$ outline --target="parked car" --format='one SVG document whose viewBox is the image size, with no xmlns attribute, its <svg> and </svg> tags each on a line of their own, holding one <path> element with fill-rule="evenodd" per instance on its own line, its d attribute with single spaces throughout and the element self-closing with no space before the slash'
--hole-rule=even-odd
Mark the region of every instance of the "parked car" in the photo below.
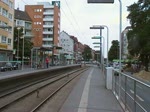
<svg viewBox="0 0 150 112">
<path fill-rule="evenodd" d="M 13 67 L 11 63 L 10 62 L 8 62 L 4 64 L 0 67 L 1 72 L 2 71 L 13 70 Z"/>
<path fill-rule="evenodd" d="M 15 62 L 11 62 L 13 69 L 14 70 L 20 69 L 19 68 L 19 63 Z"/>
</svg>

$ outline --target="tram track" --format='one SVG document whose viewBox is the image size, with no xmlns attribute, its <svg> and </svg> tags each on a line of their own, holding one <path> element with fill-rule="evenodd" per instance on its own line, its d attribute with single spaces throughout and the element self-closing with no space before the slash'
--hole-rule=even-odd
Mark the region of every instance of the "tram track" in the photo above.
<svg viewBox="0 0 150 112">
<path fill-rule="evenodd" d="M 77 74 L 75 73 L 83 71 L 86 69 L 80 69 L 79 71 L 79 69 L 62 75 L 57 76 L 59 77 L 52 76 L 54 77 L 46 80 L 41 81 L 43 80 L 40 81 L 42 82 L 37 82 L 29 85 L 25 87 L 20 88 L 22 89 L 16 89 L 18 90 L 6 94 L 1 95 L 0 100 L 1 105 L 0 106 L 0 111 L 5 112 L 9 112 L 10 109 L 14 107 L 11 105 L 17 104 L 18 101 L 19 103 L 22 99 L 26 99 L 26 97 L 31 96 L 29 95 L 36 97 L 38 97 L 35 99 L 38 99 L 39 95 L 40 94 L 38 93 L 43 93 L 39 91 L 41 91 L 41 89 L 45 88 L 50 85 L 54 85 L 52 87 L 56 87 L 54 86 L 57 85 L 59 89 L 56 90 L 53 88 L 51 92 L 50 90 L 50 95 L 46 95 L 48 96 L 51 97 L 62 88 L 65 84 L 61 84 L 65 82 L 66 84 L 68 83 L 72 80 L 67 78 L 73 74 Z M 40 104 L 41 106 L 41 103 L 39 104 L 36 103 L 34 106 L 35 107 L 36 105 L 36 109 Z M 43 102 L 42 105 L 45 101 L 43 99 L 44 99 L 46 98 L 42 98 L 42 99 L 44 101 L 40 101 L 38 102 Z M 33 111 L 30 112 L 35 112 L 34 109 L 28 109 Z M 59 85 L 60 81 L 62 83 Z M 67 79 L 67 80 L 65 79 L 66 77 Z M 48 98 L 45 99 L 49 99 L 50 98 Z M 61 87 L 58 86 L 62 86 L 62 87 Z M 18 112 L 22 112 L 20 111 L 19 111 Z M 14 111 L 16 112 L 18 111 Z M 28 110 L 27 112 L 29 112 Z M 72 79 L 73 81 L 73 78 Z M 12 98 L 14 99 L 11 99 Z M 6 111 L 7 110 L 9 111 Z"/>
</svg>

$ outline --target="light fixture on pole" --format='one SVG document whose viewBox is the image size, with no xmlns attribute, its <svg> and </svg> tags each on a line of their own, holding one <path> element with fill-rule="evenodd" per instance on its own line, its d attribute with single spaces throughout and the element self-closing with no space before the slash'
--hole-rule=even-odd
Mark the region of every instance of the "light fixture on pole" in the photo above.
<svg viewBox="0 0 150 112">
<path fill-rule="evenodd" d="M 102 65 L 104 65 L 104 47 L 105 47 L 105 44 L 104 43 L 105 43 L 105 38 L 102 35 L 101 37 L 97 36 L 92 37 L 92 39 L 100 39 L 100 38 L 103 38 L 103 50 L 101 49 L 103 51 L 103 55 L 101 54 L 101 63 L 102 63 Z M 101 47 L 102 46 L 102 43 L 99 43 L 99 42 L 94 42 L 93 44 L 98 44 L 101 45 L 99 47 Z M 104 66 L 102 66 L 102 70 L 104 70 Z M 102 52 L 101 52 L 102 53 Z"/>
<path fill-rule="evenodd" d="M 122 50 L 121 43 L 121 38 L 122 24 L 122 1 L 120 0 L 118 0 L 120 4 L 120 13 L 119 22 L 120 20 L 119 25 L 119 35 L 120 47 L 119 47 L 120 49 L 119 52 L 120 50 L 119 55 L 119 74 L 121 73 L 121 48 Z M 89 4 L 90 3 L 114 3 L 114 0 L 87 0 Z M 119 75 L 119 95 L 119 100 L 121 100 L 121 85 L 120 87 L 121 83 L 121 75 Z"/>
<path fill-rule="evenodd" d="M 107 68 L 108 66 L 108 53 L 109 41 L 109 28 L 105 25 L 95 25 L 92 27 L 106 27 L 107 31 L 107 63 L 106 61 L 107 64 Z"/>
<path fill-rule="evenodd" d="M 17 27 L 18 32 L 17 43 L 17 61 L 18 63 L 19 53 L 19 32 L 21 28 L 22 27 Z"/>
<path fill-rule="evenodd" d="M 24 27 L 23 29 L 23 34 L 22 39 L 23 39 L 22 52 L 22 71 L 24 68 Z"/>
<path fill-rule="evenodd" d="M 99 29 L 100 31 L 100 37 L 102 37 L 102 29 L 104 29 L 104 27 L 100 26 L 93 26 L 89 28 L 92 29 Z M 100 46 L 100 50 L 101 54 L 100 52 L 101 56 L 101 69 L 102 67 L 102 46 Z M 102 42 L 101 38 L 97 37 L 98 38 L 100 39 L 100 43 L 102 43 Z"/>
</svg>

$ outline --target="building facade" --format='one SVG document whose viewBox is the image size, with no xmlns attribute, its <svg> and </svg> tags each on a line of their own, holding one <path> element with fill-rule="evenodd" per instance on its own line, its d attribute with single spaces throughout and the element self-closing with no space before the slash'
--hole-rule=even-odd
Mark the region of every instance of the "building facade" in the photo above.
<svg viewBox="0 0 150 112">
<path fill-rule="evenodd" d="M 32 25 L 34 37 L 33 41 L 34 45 L 34 47 L 45 47 L 43 48 L 53 49 L 54 47 L 52 46 L 56 46 L 58 45 L 58 41 L 60 29 L 60 2 L 54 1 L 53 0 L 52 4 L 48 2 L 38 2 L 37 5 L 27 5 L 25 6 L 25 10 L 28 14 L 32 20 L 33 24 Z M 52 53 L 52 49 L 49 53 L 50 53 L 50 55 L 59 53 L 54 49 Z"/>
<path fill-rule="evenodd" d="M 59 39 L 59 43 L 62 48 L 62 49 L 60 53 L 66 56 L 65 57 L 66 64 L 73 64 L 75 59 L 74 56 L 74 41 L 69 34 L 64 31 L 63 30 L 60 34 Z"/>
<path fill-rule="evenodd" d="M 25 11 L 30 17 L 32 21 L 32 31 L 34 36 L 33 41 L 34 47 L 31 54 L 33 54 L 33 58 L 32 62 L 36 62 L 39 63 L 36 61 L 41 60 L 43 64 L 44 63 L 46 62 L 44 60 L 47 58 L 45 57 L 49 57 L 50 63 L 52 63 L 53 64 L 55 59 L 58 59 L 58 51 L 59 50 L 55 49 L 59 42 L 58 40 L 60 31 L 60 1 L 52 1 L 52 3 L 46 2 L 38 2 L 37 5 L 26 5 L 25 7 Z M 36 59 L 34 58 L 35 56 L 36 58 Z"/>
<path fill-rule="evenodd" d="M 128 52 L 128 42 L 127 35 L 128 31 L 132 28 L 130 27 L 126 27 L 122 33 L 122 39 L 121 37 L 122 41 L 121 39 L 122 43 L 122 53 L 121 51 L 122 55 L 122 59 L 127 59 L 129 53 Z"/>
<path fill-rule="evenodd" d="M 14 0 L 1 0 L 0 3 L 0 61 L 11 61 L 13 58 L 13 39 L 14 27 L 13 29 L 14 23 L 13 25 L 14 21 Z"/>
<path fill-rule="evenodd" d="M 24 42 L 26 40 L 30 41 L 31 43 L 33 38 L 32 29 L 32 21 L 31 19 L 25 11 L 18 10 L 20 9 L 18 7 L 15 11 L 14 20 L 14 29 L 15 27 L 14 32 L 15 33 L 14 40 L 14 44 L 17 44 L 15 45 L 14 46 L 14 55 L 13 59 L 18 61 L 19 59 L 20 61 L 22 53 L 23 51 L 23 55 L 24 54 L 23 50 L 24 52 L 24 46 L 26 49 L 26 46 Z M 24 35 L 20 35 L 21 32 Z M 21 55 L 19 55 L 20 53 Z M 23 49 L 20 49 L 21 48 Z"/>
</svg>

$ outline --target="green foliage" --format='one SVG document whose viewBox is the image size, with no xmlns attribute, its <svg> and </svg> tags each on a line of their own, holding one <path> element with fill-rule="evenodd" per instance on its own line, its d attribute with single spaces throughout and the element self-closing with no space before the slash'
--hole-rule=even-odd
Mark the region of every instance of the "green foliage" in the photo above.
<svg viewBox="0 0 150 112">
<path fill-rule="evenodd" d="M 113 39 L 112 44 L 108 53 L 108 57 L 109 61 L 113 61 L 113 59 L 119 59 L 119 41 L 118 40 L 114 40 Z"/>
<path fill-rule="evenodd" d="M 92 58 L 91 49 L 89 46 L 86 46 L 83 53 L 82 54 L 84 60 L 87 61 L 88 61 Z"/>
<path fill-rule="evenodd" d="M 23 43 L 23 38 L 22 37 L 24 36 L 23 32 L 23 28 L 21 28 L 18 30 L 16 26 L 14 29 L 14 48 L 12 49 L 16 49 L 16 52 L 15 57 L 17 54 L 18 40 L 19 42 L 19 57 L 22 57 Z M 29 39 L 24 38 L 24 57 L 28 57 L 28 59 L 31 55 L 31 50 L 33 46 L 33 43 L 28 40 Z"/>
<path fill-rule="evenodd" d="M 140 56 L 140 60 L 143 60 L 144 64 L 146 65 L 149 61 L 148 57 L 150 54 L 150 30 L 149 32 L 150 26 L 150 0 L 139 0 L 138 2 L 133 4 L 128 7 L 129 14 L 127 18 L 130 20 L 132 30 L 128 32 L 128 36 L 127 34 L 129 45 L 128 44 L 129 53 L 133 56 L 138 55 Z M 145 56 L 145 59 L 148 59 L 147 61 L 145 60 L 144 59 Z"/>
</svg>

